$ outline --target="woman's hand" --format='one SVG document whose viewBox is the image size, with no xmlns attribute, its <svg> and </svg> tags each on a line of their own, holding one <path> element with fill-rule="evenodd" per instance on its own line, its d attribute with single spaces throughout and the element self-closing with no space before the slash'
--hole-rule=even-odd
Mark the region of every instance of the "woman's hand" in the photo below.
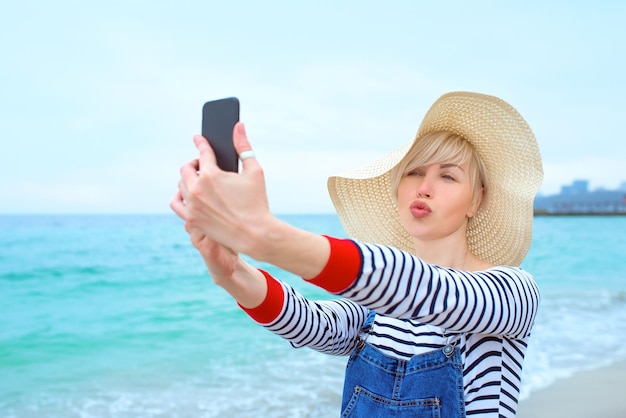
<svg viewBox="0 0 626 418">
<path fill-rule="evenodd" d="M 215 284 L 224 287 L 233 275 L 240 260 L 238 254 L 233 251 L 229 248 L 222 245 L 212 240 L 198 229 L 194 229 L 185 223 L 185 229 L 189 235 L 191 242 L 201 255 Z"/>
<path fill-rule="evenodd" d="M 207 140 L 200 136 L 194 136 L 194 142 L 199 152 L 199 158 L 182 166 L 179 188 L 170 205 L 176 214 L 183 219 L 189 230 L 199 234 L 196 239 L 206 253 L 215 252 L 209 260 L 228 260 L 226 248 L 237 254 L 244 254 L 257 260 L 267 262 L 304 278 L 312 278 L 321 272 L 330 255 L 330 246 L 325 237 L 292 226 L 274 217 L 269 210 L 263 171 L 255 157 L 242 159 L 242 169 L 240 173 L 222 171 L 217 165 L 215 155 Z M 233 140 L 237 153 L 252 152 L 242 122 L 234 127 Z M 228 263 L 219 262 L 220 269 L 227 269 Z"/>
<path fill-rule="evenodd" d="M 245 308 L 254 308 L 261 304 L 267 295 L 267 286 L 265 276 L 255 268 L 244 261 L 232 250 L 214 241 L 197 229 L 185 224 L 185 228 L 190 237 L 192 243 L 202 256 L 214 283 L 224 289 Z"/>
<path fill-rule="evenodd" d="M 240 252 L 254 257 L 259 235 L 263 236 L 265 228 L 276 220 L 270 212 L 266 191 L 263 170 L 254 157 L 243 160 L 241 173 L 224 172 L 217 166 L 215 155 L 208 142 L 202 136 L 194 136 L 194 142 L 199 152 L 199 159 L 190 162 L 182 167 L 179 191 L 171 202 L 171 206 L 175 213 L 183 219 L 192 230 L 198 230 L 211 239 L 236 252 Z M 239 123 L 235 126 L 233 135 L 235 148 L 238 154 L 251 150 L 243 124 Z"/>
</svg>

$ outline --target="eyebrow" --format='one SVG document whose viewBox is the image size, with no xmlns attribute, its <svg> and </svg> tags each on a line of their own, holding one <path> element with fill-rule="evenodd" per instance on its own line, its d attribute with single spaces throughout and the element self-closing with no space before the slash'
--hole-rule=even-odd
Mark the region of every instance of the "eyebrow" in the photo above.
<svg viewBox="0 0 626 418">
<path fill-rule="evenodd" d="M 464 171 L 462 167 L 460 165 L 452 163 L 442 163 L 444 164 L 440 164 L 440 168 L 444 169 L 447 168 L 457 168 L 461 170 L 462 171 Z"/>
</svg>

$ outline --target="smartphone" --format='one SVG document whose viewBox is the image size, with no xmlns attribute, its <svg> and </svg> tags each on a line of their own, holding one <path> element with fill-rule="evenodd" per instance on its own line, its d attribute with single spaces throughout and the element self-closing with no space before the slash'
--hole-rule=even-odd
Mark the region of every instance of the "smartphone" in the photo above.
<svg viewBox="0 0 626 418">
<path fill-rule="evenodd" d="M 226 98 L 207 102 L 203 105 L 202 118 L 202 136 L 207 139 L 213 150 L 216 156 L 218 166 L 225 171 L 238 172 L 238 157 L 233 144 L 233 130 L 235 125 L 239 120 L 239 113 L 240 111 L 239 100 L 235 97 Z"/>
</svg>

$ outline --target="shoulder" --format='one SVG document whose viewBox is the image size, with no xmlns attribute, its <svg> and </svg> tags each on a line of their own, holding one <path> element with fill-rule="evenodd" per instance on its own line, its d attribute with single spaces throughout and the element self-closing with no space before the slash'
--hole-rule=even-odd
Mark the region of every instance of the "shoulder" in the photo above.
<svg viewBox="0 0 626 418">
<path fill-rule="evenodd" d="M 492 277 L 523 285 L 525 287 L 529 287 L 534 289 L 534 291 L 538 292 L 536 281 L 531 273 L 519 267 L 509 266 L 495 266 L 483 271 L 485 274 Z"/>
<path fill-rule="evenodd" d="M 531 273 L 519 267 L 502 265 L 493 266 L 484 270 L 484 272 L 488 273 L 506 275 L 513 275 L 521 277 L 526 277 L 531 278 L 533 277 Z"/>
</svg>

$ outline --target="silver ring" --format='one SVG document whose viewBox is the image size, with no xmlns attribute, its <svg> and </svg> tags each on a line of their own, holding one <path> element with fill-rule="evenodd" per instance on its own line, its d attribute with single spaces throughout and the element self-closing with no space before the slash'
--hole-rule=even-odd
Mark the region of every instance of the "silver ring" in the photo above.
<svg viewBox="0 0 626 418">
<path fill-rule="evenodd" d="M 239 156 L 240 160 L 244 160 L 250 158 L 255 158 L 255 156 L 254 151 L 250 150 L 240 153 Z"/>
</svg>

